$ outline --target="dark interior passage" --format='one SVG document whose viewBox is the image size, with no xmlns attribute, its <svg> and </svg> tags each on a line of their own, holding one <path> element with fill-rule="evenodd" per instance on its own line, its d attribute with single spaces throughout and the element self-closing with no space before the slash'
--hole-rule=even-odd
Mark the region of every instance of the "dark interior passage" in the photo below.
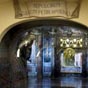
<svg viewBox="0 0 88 88">
<path fill-rule="evenodd" d="M 2 74 L 0 75 L 1 79 L 1 86 L 5 87 L 8 88 L 9 85 L 10 87 L 11 88 L 28 88 L 27 84 L 29 84 L 29 88 L 36 86 L 40 87 L 41 88 L 51 88 L 53 87 L 58 88 L 60 87 L 65 88 L 63 87 L 72 88 L 70 87 L 75 88 L 79 82 L 79 87 L 76 88 L 86 88 L 87 84 L 87 79 L 84 77 L 88 77 L 88 28 L 87 28 L 84 26 L 77 23 L 72 22 L 68 21 L 47 20 L 41 21 L 43 20 L 38 20 L 40 21 L 27 22 L 20 24 L 14 27 L 6 33 L 0 44 L 0 56 L 1 60 L 0 62 L 1 70 L 0 70 Z M 69 80 L 71 80 L 70 86 L 66 86 L 69 84 Z M 35 83 L 35 85 L 33 84 L 32 86 L 32 83 Z M 3 86 L 3 84 L 6 84 L 6 87 L 5 85 Z M 7 79 L 5 80 L 2 79 Z"/>
<path fill-rule="evenodd" d="M 31 31 L 25 33 L 26 36 L 25 37 L 18 45 L 18 49 L 17 54 L 18 59 L 24 60 L 21 62 L 24 62 L 27 68 L 26 70 L 27 70 L 29 76 L 44 77 L 44 76 L 53 77 L 58 77 L 68 75 L 73 75 L 77 77 L 87 76 L 85 74 L 84 76 L 84 68 L 87 68 L 87 63 L 85 66 L 84 63 L 86 63 L 88 55 L 87 52 L 87 46 L 85 42 L 86 36 L 85 38 L 86 34 L 85 31 L 79 29 L 74 27 L 62 26 L 58 27 L 50 26 L 43 26 L 39 27 L 32 28 Z M 87 69 L 85 69 L 86 73 L 87 71 Z M 86 61 L 83 60 L 85 59 Z M 25 54 L 24 52 L 25 50 Z"/>
</svg>

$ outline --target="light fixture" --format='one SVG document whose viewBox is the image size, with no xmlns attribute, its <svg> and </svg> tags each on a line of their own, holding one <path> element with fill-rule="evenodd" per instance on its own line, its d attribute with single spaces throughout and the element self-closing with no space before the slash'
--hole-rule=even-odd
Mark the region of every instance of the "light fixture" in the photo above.
<svg viewBox="0 0 88 88">
<path fill-rule="evenodd" d="M 78 40 L 74 39 L 74 43 L 75 42 Z"/>
<path fill-rule="evenodd" d="M 69 47 L 69 44 L 66 44 L 66 47 Z"/>
<path fill-rule="evenodd" d="M 60 39 L 61 43 L 63 40 L 64 39 Z"/>
<path fill-rule="evenodd" d="M 69 39 L 66 39 L 67 42 L 69 42 Z"/>
<path fill-rule="evenodd" d="M 74 49 L 76 47 L 78 46 L 75 44 L 73 44 Z"/>
<path fill-rule="evenodd" d="M 80 41 L 81 42 L 84 40 L 81 38 Z"/>
</svg>

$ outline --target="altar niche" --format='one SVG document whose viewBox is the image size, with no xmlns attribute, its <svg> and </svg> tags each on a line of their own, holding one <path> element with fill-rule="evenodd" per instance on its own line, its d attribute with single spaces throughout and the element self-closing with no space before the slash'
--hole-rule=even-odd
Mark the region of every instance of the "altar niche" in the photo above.
<svg viewBox="0 0 88 88">
<path fill-rule="evenodd" d="M 62 30 L 61 34 L 56 38 L 59 40 L 57 44 L 57 48 L 56 49 L 57 55 L 55 61 L 56 59 L 55 63 L 56 61 L 56 75 L 57 77 L 59 73 L 59 76 L 71 76 L 82 77 L 86 77 L 87 75 L 87 67 L 88 69 L 87 65 L 88 53 L 87 55 L 88 47 L 86 46 L 87 40 L 86 42 L 86 37 L 87 39 L 85 31 L 80 30 L 80 29 L 78 30 L 74 28 L 71 28 L 71 31 L 70 28 L 66 29 L 66 27 L 64 27 L 62 28 L 67 30 L 65 31 Z"/>
</svg>

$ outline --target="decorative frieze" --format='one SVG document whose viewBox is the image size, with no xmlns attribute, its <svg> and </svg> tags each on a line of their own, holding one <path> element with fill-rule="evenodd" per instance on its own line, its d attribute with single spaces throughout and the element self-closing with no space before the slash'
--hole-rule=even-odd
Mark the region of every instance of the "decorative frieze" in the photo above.
<svg viewBox="0 0 88 88">
<path fill-rule="evenodd" d="M 15 13 L 15 17 L 17 18 L 32 17 L 60 17 L 71 18 L 75 18 L 79 16 L 79 12 L 80 8 L 81 0 L 12 0 L 14 1 Z"/>
</svg>

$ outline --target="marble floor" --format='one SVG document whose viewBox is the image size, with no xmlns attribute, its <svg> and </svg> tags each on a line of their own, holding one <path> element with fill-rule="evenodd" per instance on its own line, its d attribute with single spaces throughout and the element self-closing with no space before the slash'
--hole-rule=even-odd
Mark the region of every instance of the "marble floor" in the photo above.
<svg viewBox="0 0 88 88">
<path fill-rule="evenodd" d="M 63 77 L 55 78 L 51 78 L 45 77 L 47 78 L 37 79 L 36 77 L 34 78 L 29 78 L 28 87 L 29 88 L 88 88 L 88 78 L 72 77 Z"/>
</svg>

